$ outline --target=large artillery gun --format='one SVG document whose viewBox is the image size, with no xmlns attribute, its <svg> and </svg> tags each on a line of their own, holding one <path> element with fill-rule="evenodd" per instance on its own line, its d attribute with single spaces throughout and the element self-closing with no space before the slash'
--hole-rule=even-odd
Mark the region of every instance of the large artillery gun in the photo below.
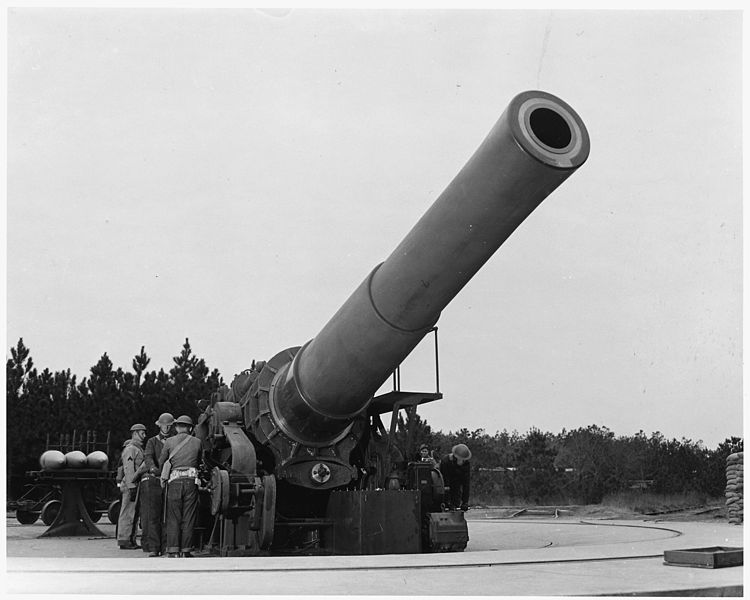
<svg viewBox="0 0 750 600">
<path fill-rule="evenodd" d="M 393 426 L 387 431 L 380 416 L 391 412 L 393 425 L 398 412 L 442 397 L 441 392 L 408 392 L 398 389 L 376 397 L 376 393 L 423 338 L 435 329 L 440 313 L 516 228 L 554 190 L 587 160 L 589 136 L 579 116 L 562 100 L 546 92 L 530 91 L 516 95 L 469 161 L 385 261 L 375 267 L 317 335 L 302 346 L 283 349 L 268 360 L 256 362 L 206 401 L 195 432 L 204 442 L 208 494 L 203 498 L 208 545 L 224 555 L 298 551 L 356 554 L 463 550 L 468 538 L 463 512 L 445 509 L 441 474 L 428 464 L 410 463 L 394 453 Z"/>
</svg>

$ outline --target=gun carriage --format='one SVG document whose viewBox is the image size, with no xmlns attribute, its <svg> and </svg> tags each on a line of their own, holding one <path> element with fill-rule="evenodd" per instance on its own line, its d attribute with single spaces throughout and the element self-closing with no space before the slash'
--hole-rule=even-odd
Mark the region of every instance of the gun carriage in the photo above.
<svg viewBox="0 0 750 600">
<path fill-rule="evenodd" d="M 464 550 L 469 537 L 462 512 L 444 509 L 441 473 L 428 465 L 394 459 L 391 435 L 380 416 L 391 412 L 393 425 L 398 410 L 414 411 L 419 404 L 441 398 L 442 393 L 394 391 L 375 397 L 376 393 L 423 338 L 435 330 L 441 311 L 544 198 L 586 161 L 590 142 L 583 122 L 568 104 L 546 92 L 529 91 L 515 97 L 467 164 L 384 262 L 376 266 L 314 338 L 301 346 L 285 348 L 267 360 L 255 362 L 204 403 L 195 433 L 204 443 L 207 490 L 202 500 L 203 522 L 209 534 L 203 542 L 224 556 L 270 552 L 319 552 L 355 554 Z"/>
</svg>

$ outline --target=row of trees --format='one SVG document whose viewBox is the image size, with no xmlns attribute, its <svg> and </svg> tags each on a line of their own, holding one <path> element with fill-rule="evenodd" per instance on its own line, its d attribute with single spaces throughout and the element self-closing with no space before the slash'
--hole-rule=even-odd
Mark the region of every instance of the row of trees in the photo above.
<svg viewBox="0 0 750 600">
<path fill-rule="evenodd" d="M 456 443 L 465 443 L 472 449 L 472 500 L 477 502 L 598 503 L 607 494 L 646 484 L 656 493 L 698 492 L 714 498 L 723 494 L 726 455 L 743 449 L 741 438 L 728 439 L 712 451 L 689 439 L 667 439 L 659 433 L 617 436 L 609 429 L 595 425 L 555 434 L 534 429 L 522 434 L 504 431 L 489 435 L 483 430 L 437 433 L 417 414 L 410 425 L 400 417 L 396 443 L 409 453 L 421 443 L 429 443 L 437 453 L 447 453 Z M 24 471 L 38 469 L 38 457 L 44 451 L 48 433 L 53 441 L 59 433 L 99 431 L 101 440 L 108 430 L 118 445 L 129 436 L 129 428 L 134 422 L 153 423 L 162 411 L 198 417 L 197 400 L 209 397 L 223 382 L 220 372 L 210 369 L 193 352 L 187 339 L 170 370 L 147 371 L 150 360 L 143 349 L 132 359 L 132 372 L 114 368 L 106 352 L 79 383 L 69 369 L 60 372 L 38 371 L 22 338 L 11 351 L 6 364 L 7 390 L 7 476 L 11 495 L 22 487 Z M 412 448 L 405 448 L 407 424 L 411 430 Z"/>
<path fill-rule="evenodd" d="M 642 431 L 630 436 L 617 436 L 606 427 L 594 425 L 556 434 L 533 429 L 524 434 L 504 431 L 490 435 L 481 429 L 471 431 L 464 429 L 454 432 L 435 432 L 417 416 L 415 426 L 418 442 L 430 444 L 440 454 L 447 453 L 456 443 L 465 443 L 472 451 L 472 496 L 474 501 L 489 503 L 548 503 L 585 504 L 600 503 L 605 496 L 626 490 L 643 489 L 662 495 L 693 493 L 709 498 L 724 496 L 726 459 L 729 454 L 743 450 L 743 439 L 735 437 L 728 438 L 713 450 L 688 439 L 668 439 L 658 431 L 648 436 Z"/>
</svg>

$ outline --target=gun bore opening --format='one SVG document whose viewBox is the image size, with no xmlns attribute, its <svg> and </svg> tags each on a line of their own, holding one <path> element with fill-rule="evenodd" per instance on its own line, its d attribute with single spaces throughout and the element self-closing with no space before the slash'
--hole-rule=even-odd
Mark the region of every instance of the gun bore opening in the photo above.
<svg viewBox="0 0 750 600">
<path fill-rule="evenodd" d="M 570 143 L 572 139 L 572 132 L 566 120 L 559 114 L 553 110 L 541 107 L 533 110 L 529 117 L 529 124 L 533 133 L 539 141 L 545 145 L 558 150 L 566 148 Z"/>
</svg>

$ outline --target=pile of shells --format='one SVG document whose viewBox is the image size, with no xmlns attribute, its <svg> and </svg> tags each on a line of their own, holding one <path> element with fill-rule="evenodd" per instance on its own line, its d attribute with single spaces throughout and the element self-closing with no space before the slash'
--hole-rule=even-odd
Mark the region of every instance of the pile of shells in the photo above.
<svg viewBox="0 0 750 600">
<path fill-rule="evenodd" d="M 106 470 L 108 465 L 109 460 L 106 454 L 100 451 L 94 451 L 87 455 L 80 451 L 72 451 L 65 454 L 56 450 L 48 450 L 42 454 L 39 461 L 42 469 L 46 471 L 52 471 L 66 469 L 87 469 Z"/>
<path fill-rule="evenodd" d="M 728 512 L 729 522 L 735 524 L 743 524 L 743 452 L 737 452 L 729 455 L 726 460 L 726 476 L 727 482 L 725 495 Z"/>
</svg>

